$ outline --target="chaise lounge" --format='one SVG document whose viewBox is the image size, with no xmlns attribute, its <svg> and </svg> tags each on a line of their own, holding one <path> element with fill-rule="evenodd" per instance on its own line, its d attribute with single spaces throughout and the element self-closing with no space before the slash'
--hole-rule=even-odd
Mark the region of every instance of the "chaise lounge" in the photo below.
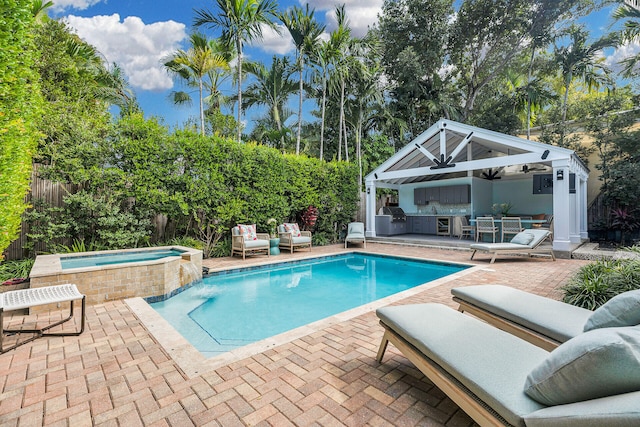
<svg viewBox="0 0 640 427">
<path fill-rule="evenodd" d="M 428 304 L 382 307 L 376 312 L 385 330 L 376 359 L 381 363 L 389 341 L 432 382 L 474 420 L 481 426 L 558 427 L 582 427 L 601 426 L 616 427 L 640 425 L 640 326 L 600 328 L 581 334 L 563 344 L 551 353 L 528 342 L 477 319 L 440 304 Z"/>
<path fill-rule="evenodd" d="M 555 256 L 551 246 L 545 247 L 540 245 L 550 236 L 549 230 L 537 229 L 528 229 L 515 235 L 510 242 L 498 243 L 474 243 L 469 246 L 473 251 L 470 259 L 472 260 L 478 251 L 487 252 L 493 255 L 490 264 L 493 264 L 498 254 L 525 254 L 529 256 L 536 254 L 550 256 L 555 262 Z"/>
<path fill-rule="evenodd" d="M 613 298 L 597 310 L 593 311 L 502 285 L 477 285 L 451 289 L 453 300 L 459 304 L 459 311 L 471 314 L 501 329 L 542 348 L 550 351 L 572 338 L 590 329 L 594 321 L 612 326 L 618 326 L 622 318 L 622 324 L 640 324 L 640 290 L 625 292 Z"/>
</svg>

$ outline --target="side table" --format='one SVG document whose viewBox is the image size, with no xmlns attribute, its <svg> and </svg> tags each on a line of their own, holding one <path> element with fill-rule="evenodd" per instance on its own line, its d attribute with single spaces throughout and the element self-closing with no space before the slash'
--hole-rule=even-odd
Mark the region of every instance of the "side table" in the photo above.
<svg viewBox="0 0 640 427">
<path fill-rule="evenodd" d="M 280 241 L 280 239 L 278 238 L 271 238 L 270 241 L 270 255 L 279 255 L 280 253 L 279 245 Z"/>
</svg>

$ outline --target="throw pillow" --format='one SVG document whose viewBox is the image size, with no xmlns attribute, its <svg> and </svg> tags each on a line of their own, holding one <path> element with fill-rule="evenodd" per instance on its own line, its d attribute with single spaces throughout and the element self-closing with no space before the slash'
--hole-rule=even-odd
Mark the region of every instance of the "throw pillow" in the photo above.
<svg viewBox="0 0 640 427">
<path fill-rule="evenodd" d="M 511 243 L 523 245 L 528 245 L 533 241 L 535 237 L 532 233 L 524 231 L 522 231 L 514 236 L 511 241 Z"/>
<path fill-rule="evenodd" d="M 250 225 L 238 224 L 238 227 L 241 235 L 243 236 L 244 240 L 257 240 L 256 229 L 256 225 L 254 224 Z"/>
<path fill-rule="evenodd" d="M 583 333 L 567 341 L 551 352 L 547 358 L 527 376 L 524 391 L 530 397 L 543 405 L 557 405 L 582 401 L 640 390 L 640 327 L 603 328 Z"/>
<path fill-rule="evenodd" d="M 294 237 L 300 237 L 301 235 L 299 228 L 297 223 L 284 223 L 284 226 L 285 232 L 290 232 L 293 238 Z"/>
<path fill-rule="evenodd" d="M 640 290 L 634 290 L 619 294 L 594 311 L 587 321 L 584 327 L 584 332 L 599 328 L 640 325 Z"/>
</svg>

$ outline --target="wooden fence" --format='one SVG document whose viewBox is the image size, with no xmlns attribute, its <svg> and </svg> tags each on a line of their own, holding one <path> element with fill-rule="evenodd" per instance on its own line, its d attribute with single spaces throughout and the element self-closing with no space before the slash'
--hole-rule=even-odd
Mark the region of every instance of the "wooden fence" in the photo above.
<svg viewBox="0 0 640 427">
<path fill-rule="evenodd" d="M 70 184 L 64 184 L 44 179 L 40 177 L 38 172 L 42 165 L 36 163 L 33 168 L 31 180 L 31 190 L 25 199 L 30 204 L 32 200 L 41 199 L 54 206 L 63 206 L 63 198 L 66 194 L 77 191 L 77 186 Z M 19 238 L 12 242 L 9 247 L 5 250 L 4 254 L 7 260 L 11 260 L 23 258 L 25 256 L 23 247 L 27 241 L 26 235 L 29 231 L 28 224 L 23 222 Z M 35 251 L 44 251 L 46 249 L 42 243 L 36 243 Z"/>
</svg>

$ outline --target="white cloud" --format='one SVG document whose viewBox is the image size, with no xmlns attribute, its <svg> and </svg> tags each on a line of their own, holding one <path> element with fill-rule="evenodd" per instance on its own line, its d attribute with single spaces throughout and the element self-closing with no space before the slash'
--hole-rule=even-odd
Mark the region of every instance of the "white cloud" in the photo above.
<svg viewBox="0 0 640 427">
<path fill-rule="evenodd" d="M 352 34 L 357 37 L 361 37 L 365 35 L 369 27 L 376 23 L 383 6 L 383 0 L 345 0 L 341 2 L 337 2 L 334 0 L 315 0 L 311 2 L 304 0 L 299 0 L 299 3 L 303 6 L 307 3 L 318 11 L 325 11 L 325 21 L 327 26 L 327 30 L 331 31 L 336 28 L 335 10 L 338 5 L 345 4 L 345 10 L 348 23 L 352 30 Z"/>
<path fill-rule="evenodd" d="M 97 48 L 109 63 L 117 63 L 127 76 L 132 87 L 147 90 L 159 91 L 170 89 L 173 85 L 173 81 L 162 66 L 161 60 L 180 48 L 180 42 L 187 37 L 184 24 L 173 21 L 158 22 L 150 24 L 146 24 L 138 17 L 133 16 L 127 17 L 121 22 L 118 13 L 108 16 L 103 15 L 87 18 L 70 15 L 65 18 L 68 24 L 75 29 L 80 37 Z"/>
<path fill-rule="evenodd" d="M 636 42 L 632 43 L 626 44 L 619 47 L 615 49 L 613 53 L 605 58 L 605 64 L 613 70 L 613 71 L 618 72 L 623 69 L 623 65 L 618 64 L 625 59 L 640 54 L 640 44 Z"/>
<path fill-rule="evenodd" d="M 295 50 L 295 46 L 289 32 L 284 25 L 277 24 L 279 32 L 264 24 L 262 26 L 262 32 L 263 36 L 262 40 L 251 45 L 257 47 L 258 47 L 268 53 L 273 53 L 281 55 L 287 54 Z"/>
<path fill-rule="evenodd" d="M 101 2 L 103 0 L 55 0 L 53 6 L 50 8 L 55 12 L 60 12 L 67 9 L 85 10 L 90 7 Z"/>
</svg>

